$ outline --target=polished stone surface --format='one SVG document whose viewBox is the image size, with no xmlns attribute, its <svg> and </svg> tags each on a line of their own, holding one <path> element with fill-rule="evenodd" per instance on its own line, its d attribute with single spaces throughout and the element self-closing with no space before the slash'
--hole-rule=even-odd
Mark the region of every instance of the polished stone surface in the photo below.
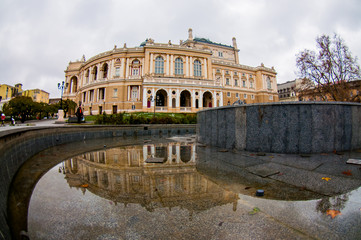
<svg viewBox="0 0 361 240">
<path fill-rule="evenodd" d="M 316 154 L 304 156 L 285 154 L 267 154 L 260 156 L 251 152 L 235 152 L 217 148 L 205 147 L 194 142 L 195 136 L 184 136 L 164 140 L 157 138 L 137 139 L 137 146 L 126 147 L 129 143 L 118 146 L 107 143 L 106 150 L 99 149 L 71 157 L 66 163 L 56 163 L 38 182 L 31 196 L 28 215 L 28 233 L 31 239 L 311 239 L 358 239 L 361 234 L 361 169 L 356 165 L 345 164 L 348 158 L 361 158 L 361 152 L 349 152 L 334 154 Z M 152 155 L 166 159 L 165 163 L 145 163 L 144 158 Z M 35 159 L 51 159 L 52 150 L 37 154 Z M 334 218 L 327 214 L 327 210 L 336 210 L 342 213 Z M 264 189 L 265 197 L 255 197 L 256 189 Z M 72 150 L 74 146 L 58 146 L 57 150 Z M 97 172 L 97 182 L 91 176 L 95 168 Z M 92 162 L 91 152 L 99 162 Z M 29 168 L 30 173 L 35 174 L 37 169 Z M 71 171 L 71 166 L 77 169 L 77 173 Z M 101 152 L 105 152 L 106 160 L 102 157 Z"/>
</svg>

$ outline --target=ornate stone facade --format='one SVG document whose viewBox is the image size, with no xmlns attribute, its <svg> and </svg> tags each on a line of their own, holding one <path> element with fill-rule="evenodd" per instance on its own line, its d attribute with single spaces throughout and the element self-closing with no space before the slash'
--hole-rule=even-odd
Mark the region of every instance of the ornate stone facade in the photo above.
<svg viewBox="0 0 361 240">
<path fill-rule="evenodd" d="M 251 67 L 239 64 L 236 38 L 232 38 L 233 46 L 215 43 L 203 38 L 193 38 L 193 30 L 189 29 L 187 40 L 174 45 L 170 40 L 167 44 L 155 43 L 153 39 L 148 39 L 138 47 L 127 48 L 125 43 L 123 49 L 115 46 L 113 50 L 101 53 L 87 60 L 83 57 L 80 61 L 70 62 L 65 72 L 65 80 L 68 85 L 63 96 L 76 102 L 82 102 L 85 115 L 96 114 L 104 111 L 108 114 L 117 113 L 125 111 L 162 112 L 195 112 L 205 108 L 229 105 L 239 100 L 247 103 L 270 102 L 278 101 L 276 75 L 274 68 L 267 68 L 263 65 L 256 67 Z"/>
</svg>

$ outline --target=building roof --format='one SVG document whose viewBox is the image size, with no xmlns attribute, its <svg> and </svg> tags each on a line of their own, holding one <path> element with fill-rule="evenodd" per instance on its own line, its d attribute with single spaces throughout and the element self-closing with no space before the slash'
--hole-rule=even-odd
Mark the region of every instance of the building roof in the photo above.
<svg viewBox="0 0 361 240">
<path fill-rule="evenodd" d="M 209 40 L 210 39 L 205 38 L 201 38 L 197 37 L 193 39 L 193 41 L 205 43 L 219 46 L 231 48 L 233 49 L 233 47 L 232 46 L 219 43 L 214 42 Z"/>
</svg>

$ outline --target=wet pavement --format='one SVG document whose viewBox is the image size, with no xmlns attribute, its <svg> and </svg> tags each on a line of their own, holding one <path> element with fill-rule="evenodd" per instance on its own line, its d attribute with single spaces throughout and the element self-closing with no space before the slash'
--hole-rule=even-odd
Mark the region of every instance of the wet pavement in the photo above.
<svg viewBox="0 0 361 240">
<path fill-rule="evenodd" d="M 112 143 L 98 142 L 91 151 L 91 143 L 68 144 L 44 151 L 35 156 L 20 172 L 18 186 L 27 186 L 23 183 L 30 182 L 35 189 L 16 204 L 21 206 L 28 204 L 25 218 L 30 239 L 358 239 L 361 235 L 361 166 L 345 163 L 350 158 L 361 158 L 361 152 L 356 151 L 352 152 L 303 155 L 237 152 L 208 147 L 195 143 L 195 135 L 168 139 L 150 138 L 125 139 Z M 164 163 L 146 163 L 148 158 L 164 158 Z M 63 162 L 61 153 L 74 151 L 74 155 Z M 258 198 L 255 194 L 258 189 L 264 190 L 264 196 Z M 79 151 L 82 145 L 85 152 Z"/>
</svg>

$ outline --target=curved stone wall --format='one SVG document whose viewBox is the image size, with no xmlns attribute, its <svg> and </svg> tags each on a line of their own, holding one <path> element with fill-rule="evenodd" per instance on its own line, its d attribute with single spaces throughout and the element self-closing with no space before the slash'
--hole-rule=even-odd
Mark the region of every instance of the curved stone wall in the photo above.
<svg viewBox="0 0 361 240">
<path fill-rule="evenodd" d="M 11 236 L 9 221 L 9 217 L 7 214 L 7 207 L 8 195 L 11 183 L 21 165 L 37 153 L 51 147 L 73 142 L 83 141 L 89 139 L 97 139 L 117 137 L 123 137 L 148 136 L 157 137 L 178 135 L 190 133 L 195 133 L 196 129 L 196 125 L 153 125 L 151 126 L 78 126 L 56 127 L 36 127 L 32 128 L 9 131 L 0 133 L 0 198 L 0 239 L 20 239 L 19 235 L 15 236 Z"/>
<path fill-rule="evenodd" d="M 213 146 L 222 148 L 261 152 L 288 153 L 317 153 L 337 151 L 346 151 L 361 148 L 361 104 L 355 103 L 327 102 L 279 102 L 281 103 L 261 104 L 255 104 L 217 108 L 202 111 L 198 112 L 198 141 Z"/>
</svg>

